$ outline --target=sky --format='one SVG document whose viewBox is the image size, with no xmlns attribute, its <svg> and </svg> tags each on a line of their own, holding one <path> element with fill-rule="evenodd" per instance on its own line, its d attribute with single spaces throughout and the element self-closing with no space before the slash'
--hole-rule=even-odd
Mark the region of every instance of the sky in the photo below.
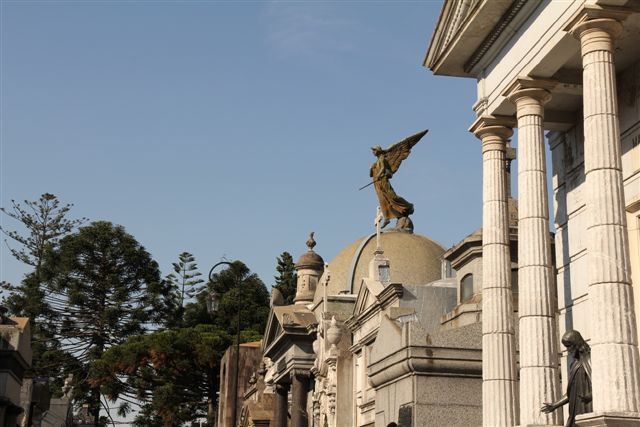
<svg viewBox="0 0 640 427">
<path fill-rule="evenodd" d="M 328 262 L 350 243 L 372 232 L 377 201 L 373 187 L 357 191 L 369 181 L 373 144 L 386 147 L 425 128 L 430 130 L 391 180 L 396 192 L 415 205 L 414 230 L 449 247 L 481 226 L 481 154 L 479 141 L 466 130 L 474 120 L 475 80 L 435 76 L 422 64 L 442 3 L 438 1 L 10 1 L 2 0 L 0 30 L 0 206 L 10 207 L 12 200 L 35 200 L 44 192 L 54 193 L 62 202 L 75 204 L 69 216 L 110 221 L 124 226 L 151 254 L 166 275 L 183 250 L 193 253 L 203 274 L 223 257 L 241 260 L 270 287 L 274 281 L 276 258 L 286 250 L 296 259 L 305 251 L 308 233 L 315 230 L 316 251 Z M 17 284 L 28 269 L 12 258 L 5 244 L 0 247 L 0 278 Z M 18 223 L 3 215 L 0 220 L 3 228 L 21 230 Z"/>
</svg>

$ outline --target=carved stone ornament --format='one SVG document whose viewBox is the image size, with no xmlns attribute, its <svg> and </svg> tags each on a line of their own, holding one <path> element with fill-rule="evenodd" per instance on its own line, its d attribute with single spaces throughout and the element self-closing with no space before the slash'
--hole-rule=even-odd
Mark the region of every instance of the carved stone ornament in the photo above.
<svg viewBox="0 0 640 427">
<path fill-rule="evenodd" d="M 332 349 L 335 349 L 337 344 L 340 342 L 342 334 L 341 330 L 337 323 L 335 316 L 331 319 L 331 324 L 326 333 L 327 339 Z"/>
</svg>

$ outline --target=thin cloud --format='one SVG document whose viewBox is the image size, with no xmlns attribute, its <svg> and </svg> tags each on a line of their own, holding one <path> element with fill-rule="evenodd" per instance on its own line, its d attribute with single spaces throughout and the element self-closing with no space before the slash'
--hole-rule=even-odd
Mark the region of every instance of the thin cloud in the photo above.
<svg viewBox="0 0 640 427">
<path fill-rule="evenodd" d="M 268 24 L 267 31 L 267 39 L 270 45 L 279 55 L 288 56 L 323 57 L 346 53 L 356 50 L 349 33 L 353 31 L 354 24 L 346 19 L 337 16 L 337 9 L 328 4 L 300 2 L 273 2 L 268 4 L 267 11 Z"/>
</svg>

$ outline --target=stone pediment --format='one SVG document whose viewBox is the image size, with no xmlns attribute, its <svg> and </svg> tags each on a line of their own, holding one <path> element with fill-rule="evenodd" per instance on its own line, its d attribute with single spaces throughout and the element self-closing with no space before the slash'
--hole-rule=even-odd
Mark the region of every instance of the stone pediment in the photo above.
<svg viewBox="0 0 640 427">
<path fill-rule="evenodd" d="M 361 283 L 360 290 L 359 290 L 354 309 L 353 317 L 357 317 L 364 312 L 371 306 L 378 303 L 377 297 L 381 294 L 384 289 L 384 285 L 380 282 L 368 278 L 364 278 Z"/>
<path fill-rule="evenodd" d="M 282 327 L 276 316 L 272 307 L 269 313 L 267 324 L 265 329 L 264 340 L 262 346 L 262 350 L 264 354 L 265 349 L 270 348 L 271 344 L 275 342 L 280 335 L 282 335 L 283 331 Z"/>
<path fill-rule="evenodd" d="M 436 74 L 466 77 L 476 77 L 481 64 L 490 60 L 496 54 L 496 47 L 504 44 L 513 33 L 512 29 L 521 25 L 525 18 L 538 6 L 539 2 L 525 0 L 446 0 L 441 13 L 423 64 Z"/>
<path fill-rule="evenodd" d="M 440 16 L 425 59 L 425 65 L 432 68 L 438 60 L 452 43 L 458 33 L 475 10 L 480 4 L 482 0 L 445 0 Z"/>
<path fill-rule="evenodd" d="M 369 278 L 363 278 L 354 307 L 353 315 L 347 320 L 347 325 L 352 331 L 357 329 L 369 319 L 378 313 L 394 301 L 397 301 L 403 294 L 403 286 L 397 283 L 385 284 Z"/>
<path fill-rule="evenodd" d="M 307 335 L 310 327 L 317 323 L 315 316 L 306 306 L 297 304 L 282 306 L 273 306 L 270 311 L 264 337 L 263 352 L 265 352 L 284 336 L 288 334 L 293 335 Z"/>
</svg>

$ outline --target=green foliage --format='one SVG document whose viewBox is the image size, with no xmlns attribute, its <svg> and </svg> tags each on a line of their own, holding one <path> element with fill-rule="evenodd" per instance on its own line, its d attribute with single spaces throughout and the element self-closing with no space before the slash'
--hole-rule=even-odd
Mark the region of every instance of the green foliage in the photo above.
<svg viewBox="0 0 640 427">
<path fill-rule="evenodd" d="M 34 267 L 38 268 L 47 248 L 55 246 L 62 237 L 68 234 L 78 226 L 87 221 L 85 218 L 70 220 L 65 217 L 73 205 L 69 204 L 62 205 L 55 195 L 48 193 L 43 193 L 37 201 L 24 201 L 24 206 L 11 199 L 12 209 L 0 208 L 2 212 L 19 222 L 26 228 L 28 234 L 24 235 L 14 230 L 8 230 L 0 225 L 0 230 L 7 236 L 21 245 L 20 249 L 10 248 L 12 255 L 20 261 Z"/>
<path fill-rule="evenodd" d="M 0 208 L 3 213 L 17 221 L 25 229 L 23 233 L 0 226 L 0 230 L 15 243 L 20 246 L 16 248 L 9 246 L 9 242 L 5 239 L 11 253 L 16 259 L 32 267 L 32 271 L 26 274 L 18 286 L 3 281 L 0 286 L 6 293 L 3 303 L 12 315 L 30 318 L 32 323 L 32 348 L 33 360 L 27 374 L 36 377 L 53 377 L 52 392 L 59 393 L 65 374 L 63 367 L 75 365 L 74 357 L 64 353 L 56 335 L 56 328 L 58 317 L 56 310 L 52 306 L 51 291 L 42 281 L 40 270 L 46 252 L 56 248 L 61 238 L 70 233 L 78 226 L 85 222 L 86 218 L 68 220 L 67 216 L 73 204 L 62 205 L 55 195 L 46 192 L 36 201 L 25 201 L 21 204 L 12 199 L 11 209 Z"/>
<path fill-rule="evenodd" d="M 47 251 L 42 267 L 42 276 L 53 293 L 49 297 L 57 314 L 57 332 L 64 351 L 77 357 L 78 365 L 73 372 L 77 383 L 74 389 L 74 398 L 90 404 L 91 412 L 94 416 L 99 413 L 100 403 L 99 390 L 90 386 L 85 380 L 92 366 L 108 348 L 123 342 L 129 337 L 143 333 L 153 324 L 160 324 L 166 316 L 175 311 L 168 286 L 161 280 L 158 265 L 138 242 L 121 227 L 105 221 L 99 221 L 80 228 L 78 232 L 62 239 L 57 249 Z"/>
<path fill-rule="evenodd" d="M 231 343 L 230 337 L 222 330 L 212 325 L 199 325 L 195 327 L 161 331 L 146 335 L 131 337 L 125 342 L 106 351 L 101 359 L 93 365 L 90 374 L 90 383 L 101 388 L 102 393 L 112 400 L 121 399 L 126 402 L 132 402 L 136 399 L 145 403 L 135 425 L 178 425 L 207 415 L 208 399 L 215 399 L 215 388 L 211 385 L 216 383 L 219 370 L 219 362 L 225 350 Z M 125 404 L 120 409 L 124 416 L 131 408 L 130 404 Z"/>
<path fill-rule="evenodd" d="M 235 335 L 238 322 L 238 310 L 240 306 L 240 329 L 244 331 L 250 330 L 260 335 L 264 330 L 269 311 L 269 294 L 264 284 L 255 273 L 251 273 L 245 264 L 236 260 L 230 267 L 213 275 L 211 280 L 207 285 L 207 291 L 200 294 L 200 300 L 203 300 L 206 294 L 213 292 L 218 295 L 219 301 L 217 311 L 213 315 L 213 324 L 226 331 L 231 335 Z"/>
<path fill-rule="evenodd" d="M 219 381 L 220 359 L 229 346 L 235 341 L 238 301 L 241 305 L 241 342 L 255 341 L 261 339 L 269 309 L 269 295 L 262 281 L 241 262 L 237 261 L 230 267 L 217 273 L 201 292 L 197 294 L 194 301 L 186 305 L 182 328 L 172 329 L 131 337 L 123 343 L 107 350 L 99 361 L 92 365 L 89 382 L 94 386 L 99 386 L 102 392 L 112 400 L 120 399 L 125 402 L 120 408 L 123 414 L 131 411 L 138 400 L 141 406 L 134 425 L 148 427 L 178 425 L 208 415 L 209 403 L 215 402 Z M 216 313 L 208 313 L 205 298 L 215 290 L 221 297 L 220 307 Z"/>
<path fill-rule="evenodd" d="M 276 270 L 278 274 L 275 278 L 276 284 L 273 286 L 278 289 L 284 298 L 286 304 L 293 304 L 297 287 L 297 274 L 295 268 L 295 264 L 291 255 L 291 254 L 285 251 L 277 259 L 277 263 Z"/>
<path fill-rule="evenodd" d="M 198 270 L 197 264 L 193 255 L 187 252 L 182 252 L 179 256 L 178 262 L 171 263 L 174 272 L 166 276 L 166 281 L 168 285 L 172 287 L 177 307 L 174 319 L 168 319 L 167 325 L 171 326 L 181 324 L 184 314 L 185 296 L 188 300 L 192 300 L 202 289 L 199 285 L 205 281 L 200 278 L 201 274 Z"/>
</svg>

